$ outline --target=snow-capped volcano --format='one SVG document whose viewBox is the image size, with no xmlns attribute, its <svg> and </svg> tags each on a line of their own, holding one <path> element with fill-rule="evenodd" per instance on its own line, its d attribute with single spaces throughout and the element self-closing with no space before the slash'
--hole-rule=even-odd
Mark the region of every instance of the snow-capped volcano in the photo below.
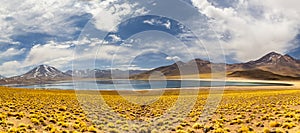
<svg viewBox="0 0 300 133">
<path fill-rule="evenodd" d="M 250 62 L 250 63 L 254 63 L 258 65 L 263 64 L 270 64 L 275 65 L 279 64 L 284 65 L 293 65 L 297 63 L 298 61 L 292 57 L 288 55 L 282 55 L 278 53 L 274 52 L 272 52 L 255 61 Z"/>
<path fill-rule="evenodd" d="M 28 79 L 29 78 L 58 78 L 67 77 L 71 76 L 60 71 L 54 67 L 46 65 L 41 65 L 31 70 L 23 75 L 20 76 L 26 78 Z"/>
<path fill-rule="evenodd" d="M 72 79 L 72 76 L 63 72 L 59 70 L 54 67 L 46 65 L 41 65 L 36 67 L 24 74 L 17 76 L 9 78 L 5 78 L 7 79 L 1 81 L 0 84 L 31 84 L 48 83 L 52 81 L 55 81 L 68 80 Z"/>
</svg>

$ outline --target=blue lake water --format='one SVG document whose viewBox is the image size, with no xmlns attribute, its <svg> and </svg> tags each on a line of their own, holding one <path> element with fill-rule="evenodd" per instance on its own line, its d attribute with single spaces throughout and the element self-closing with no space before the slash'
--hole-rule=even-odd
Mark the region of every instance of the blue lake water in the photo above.
<svg viewBox="0 0 300 133">
<path fill-rule="evenodd" d="M 231 86 L 292 86 L 291 84 L 277 83 L 273 83 L 251 82 L 232 82 L 214 81 L 210 81 L 188 80 L 165 80 L 167 81 L 159 80 L 146 81 L 140 80 L 112 80 L 114 81 L 108 80 L 101 80 L 97 81 L 78 81 L 74 82 L 70 81 L 68 82 L 59 82 L 50 84 L 28 85 L 17 85 L 13 87 L 24 88 L 31 88 L 52 89 L 65 89 L 70 90 L 74 89 L 81 90 L 130 90 L 134 89 L 138 90 L 149 89 L 173 88 L 183 88 L 200 87 L 204 87 Z"/>
</svg>

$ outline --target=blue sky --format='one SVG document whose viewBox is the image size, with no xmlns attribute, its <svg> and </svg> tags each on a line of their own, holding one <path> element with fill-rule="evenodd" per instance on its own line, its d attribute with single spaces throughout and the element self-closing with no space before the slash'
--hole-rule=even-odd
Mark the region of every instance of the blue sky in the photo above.
<svg viewBox="0 0 300 133">
<path fill-rule="evenodd" d="M 284 54 L 289 54 L 300 59 L 299 39 L 300 11 L 297 7 L 300 3 L 295 0 L 288 1 L 280 0 L 275 1 L 271 0 L 251 0 L 247 1 L 241 0 L 121 0 L 63 0 L 28 0 L 24 1 L 18 0 L 4 0 L 0 6 L 0 75 L 11 76 L 18 75 L 40 64 L 50 65 L 62 70 L 94 68 L 107 69 L 149 69 L 173 63 L 177 61 L 188 61 L 195 58 L 207 59 L 216 62 L 225 62 L 229 63 L 242 62 L 256 59 L 269 52 L 274 51 Z"/>
</svg>

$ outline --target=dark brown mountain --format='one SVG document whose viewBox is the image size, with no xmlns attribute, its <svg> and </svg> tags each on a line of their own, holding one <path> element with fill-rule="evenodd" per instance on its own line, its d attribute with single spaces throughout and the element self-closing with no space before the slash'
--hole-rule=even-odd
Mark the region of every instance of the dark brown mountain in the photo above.
<svg viewBox="0 0 300 133">
<path fill-rule="evenodd" d="M 283 55 L 273 52 L 272 52 L 268 54 L 259 59 L 254 61 L 250 61 L 246 63 L 234 64 L 227 65 L 227 70 L 230 72 L 238 71 L 242 71 L 254 69 L 260 69 L 266 71 L 272 72 L 272 73 L 285 76 L 300 77 L 300 61 L 288 55 Z"/>
<path fill-rule="evenodd" d="M 300 61 L 288 55 L 282 55 L 276 52 L 272 52 L 262 57 L 257 60 L 251 61 L 244 63 L 230 64 L 226 64 L 227 73 L 232 73 L 228 76 L 243 77 L 247 78 L 268 79 L 294 79 L 300 76 Z M 136 79 L 146 79 L 154 72 L 161 72 L 165 76 L 172 76 L 187 75 L 211 73 L 211 69 L 212 65 L 216 66 L 221 64 L 211 63 L 211 62 L 199 59 L 195 59 L 186 63 L 182 62 L 178 62 L 168 66 L 164 66 L 136 75 L 130 77 Z M 247 77 L 247 73 L 248 74 L 252 72 L 252 74 Z"/>
<path fill-rule="evenodd" d="M 0 80 L 0 84 L 32 84 L 43 83 L 47 83 L 55 81 L 68 80 L 72 79 L 71 75 L 64 73 L 54 67 L 53 67 L 46 65 L 41 65 L 37 67 L 22 75 L 9 78 L 7 78 Z"/>
<path fill-rule="evenodd" d="M 180 61 L 168 66 L 164 66 L 160 67 L 154 69 L 137 75 L 131 76 L 132 79 L 148 79 L 148 78 L 151 74 L 155 72 L 159 72 L 165 76 L 170 76 L 187 75 L 191 75 L 197 73 L 210 73 L 211 71 L 211 63 L 208 61 L 203 60 L 199 59 L 194 59 L 196 60 L 192 60 L 186 63 Z"/>
<path fill-rule="evenodd" d="M 230 74 L 228 74 L 228 77 L 241 77 L 249 79 L 266 80 L 299 80 L 300 78 L 289 76 L 284 76 L 272 73 L 272 72 L 262 70 L 258 69 L 250 69 L 252 70 L 236 71 Z"/>
</svg>

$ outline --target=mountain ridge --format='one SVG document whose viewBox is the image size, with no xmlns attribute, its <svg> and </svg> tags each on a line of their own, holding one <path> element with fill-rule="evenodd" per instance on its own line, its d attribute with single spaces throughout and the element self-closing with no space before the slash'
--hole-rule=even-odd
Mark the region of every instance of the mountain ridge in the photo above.
<svg viewBox="0 0 300 133">
<path fill-rule="evenodd" d="M 283 55 L 275 52 L 271 52 L 256 60 L 249 61 L 244 63 L 228 64 L 226 64 L 227 73 L 229 73 L 228 76 L 235 76 L 230 74 L 238 71 L 240 72 L 244 71 L 245 72 L 249 71 L 256 72 L 262 72 L 268 75 L 273 75 L 279 77 L 276 79 L 291 79 L 294 77 L 300 77 L 300 60 L 298 60 L 289 55 Z M 179 65 L 175 63 L 171 65 L 156 68 L 144 73 L 137 75 L 131 76 L 132 79 L 146 79 L 150 76 L 152 72 L 158 71 L 162 73 L 164 75 L 168 77 L 169 76 L 180 76 L 179 66 L 185 66 L 187 69 L 192 68 L 197 68 L 199 74 L 202 74 L 211 73 L 211 68 L 212 64 L 217 65 L 219 64 L 217 63 L 212 63 L 212 62 L 199 59 L 195 59 L 185 63 L 180 63 L 180 65 Z M 193 64 L 189 64 L 193 62 L 195 63 Z M 223 65 L 220 62 L 219 65 Z M 194 70 L 195 73 L 197 70 Z M 180 75 L 185 75 L 186 74 L 182 74 Z M 255 70 L 257 71 L 252 71 Z"/>
<path fill-rule="evenodd" d="M 254 69 L 260 69 L 266 71 L 272 72 L 272 73 L 284 76 L 300 77 L 300 61 L 297 59 L 296 59 L 289 55 L 282 55 L 278 53 L 274 52 L 271 52 L 260 58 L 256 60 L 247 62 L 245 63 L 231 64 L 227 65 L 227 68 L 228 72 L 239 71 L 249 70 Z"/>
<path fill-rule="evenodd" d="M 117 70 L 110 70 L 92 69 L 87 69 L 85 70 L 69 70 L 64 73 L 66 73 L 73 76 L 73 77 L 84 78 L 104 78 L 108 79 L 115 78 L 125 78 L 129 76 L 127 75 L 131 75 L 138 74 L 144 72 L 144 70 L 130 70 L 126 71 L 115 69 Z"/>
<path fill-rule="evenodd" d="M 299 80 L 300 78 L 298 77 L 285 76 L 272 73 L 273 72 L 266 71 L 259 69 L 250 69 L 252 70 L 236 71 L 229 74 L 228 73 L 228 77 L 240 77 L 249 79 L 264 80 Z"/>
<path fill-rule="evenodd" d="M 200 59 L 196 59 L 186 62 L 179 61 L 170 65 L 162 66 L 148 71 L 138 70 L 131 70 L 127 71 L 117 70 L 99 70 L 101 69 L 74 70 L 74 72 L 70 70 L 63 72 L 59 70 L 54 67 L 46 65 L 40 65 L 32 69 L 26 73 L 21 75 L 8 78 L 0 78 L 0 84 L 29 84 L 46 83 L 55 81 L 70 80 L 74 77 L 85 78 L 102 78 L 106 79 L 117 78 L 127 78 L 129 75 L 131 79 L 148 79 L 151 74 L 155 72 L 160 72 L 160 75 L 169 76 L 189 75 L 198 74 L 204 74 L 211 73 L 211 69 L 212 65 L 225 65 L 220 63 L 212 63 L 212 62 Z M 252 73 L 250 78 L 261 78 L 256 76 L 260 74 L 262 79 L 294 79 L 299 79 L 300 75 L 300 60 L 296 59 L 289 55 L 283 55 L 275 52 L 271 52 L 258 59 L 250 61 L 243 63 L 230 64 L 226 64 L 227 72 L 229 77 L 245 77 L 249 76 L 249 72 Z M 276 77 L 277 78 L 272 78 L 272 76 Z"/>
<path fill-rule="evenodd" d="M 74 77 L 75 78 L 100 78 L 104 79 L 119 78 L 125 78 L 129 76 L 129 75 L 136 74 L 143 72 L 145 71 L 141 70 L 131 70 L 127 71 L 117 70 L 105 70 L 95 69 L 89 70 L 91 69 L 81 70 L 74 70 L 74 73 L 71 69 L 65 72 L 63 72 L 59 70 L 54 67 L 46 65 L 40 65 L 36 67 L 21 75 L 8 78 L 6 78 L 0 79 L 0 84 L 38 84 L 51 83 L 57 81 L 70 80 Z"/>
</svg>

